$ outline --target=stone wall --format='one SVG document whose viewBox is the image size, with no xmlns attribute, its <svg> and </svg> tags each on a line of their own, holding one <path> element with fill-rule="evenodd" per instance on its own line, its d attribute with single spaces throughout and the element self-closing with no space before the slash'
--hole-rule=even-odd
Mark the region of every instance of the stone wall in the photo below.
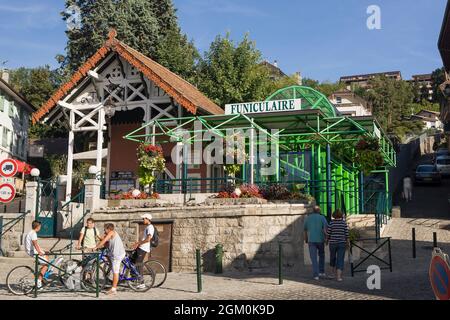
<svg viewBox="0 0 450 320">
<path fill-rule="evenodd" d="M 108 222 L 113 222 L 127 246 L 138 239 L 138 224 L 141 220 L 141 215 L 145 212 L 152 213 L 155 222 L 173 220 L 172 247 L 172 269 L 176 272 L 195 270 L 195 250 L 199 248 L 202 252 L 204 271 L 214 271 L 215 259 L 214 249 L 217 244 L 222 244 L 225 250 L 223 265 L 225 270 L 256 270 L 267 271 L 277 267 L 278 243 L 283 242 L 283 263 L 286 268 L 300 268 L 303 264 L 303 223 L 306 213 L 313 208 L 309 205 L 299 204 L 270 204 L 264 205 L 206 206 L 190 207 L 108 210 L 98 211 L 91 215 L 99 225 Z"/>
<path fill-rule="evenodd" d="M 1 240 L 1 249 L 5 255 L 11 251 L 17 251 L 21 249 L 23 233 L 24 233 L 24 225 L 25 221 L 26 220 L 22 219 L 15 224 L 10 230 L 5 233 Z M 22 215 L 18 213 L 5 213 L 0 215 L 3 217 L 3 225 L 5 225 L 16 218 Z M 3 232 L 10 228 L 11 224 L 3 228 Z"/>
</svg>

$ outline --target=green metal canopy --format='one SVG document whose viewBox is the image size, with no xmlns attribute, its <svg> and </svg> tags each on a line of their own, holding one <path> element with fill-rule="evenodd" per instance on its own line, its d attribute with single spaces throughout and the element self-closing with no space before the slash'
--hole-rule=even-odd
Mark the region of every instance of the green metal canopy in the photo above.
<svg viewBox="0 0 450 320">
<path fill-rule="evenodd" d="M 280 100 L 285 99 L 302 99 L 301 110 L 318 109 L 322 111 L 327 117 L 336 117 L 337 113 L 335 108 L 330 102 L 327 97 L 318 91 L 309 87 L 301 86 L 296 85 L 284 88 L 277 91 L 267 98 L 266 101 Z"/>
</svg>

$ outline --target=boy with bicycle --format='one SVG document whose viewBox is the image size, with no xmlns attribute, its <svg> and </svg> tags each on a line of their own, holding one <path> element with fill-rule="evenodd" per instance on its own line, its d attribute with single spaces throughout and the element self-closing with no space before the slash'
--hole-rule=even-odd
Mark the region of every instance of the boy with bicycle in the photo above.
<svg viewBox="0 0 450 320">
<path fill-rule="evenodd" d="M 38 243 L 38 239 L 37 234 L 41 228 L 41 222 L 36 220 L 32 222 L 32 230 L 26 235 L 25 240 L 25 249 L 28 255 L 34 258 L 37 253 L 39 257 L 38 259 L 38 263 L 43 266 L 41 267 L 37 283 L 38 288 L 42 288 L 42 280 L 44 276 L 48 269 L 48 263 L 49 259 L 45 252 L 42 249 Z"/>
<path fill-rule="evenodd" d="M 146 227 L 144 231 L 143 237 L 141 241 L 134 243 L 132 247 L 134 251 L 132 258 L 133 263 L 135 264 L 140 274 L 142 275 L 142 268 L 144 260 L 147 254 L 151 252 L 151 241 L 155 233 L 155 229 L 151 222 L 152 218 L 152 214 L 144 214 L 141 218 L 143 219 L 143 223 Z"/>
<path fill-rule="evenodd" d="M 79 250 L 83 250 L 83 252 L 86 248 L 88 252 L 93 250 L 96 247 L 97 241 L 101 241 L 103 239 L 95 225 L 95 222 L 93 218 L 89 218 L 86 222 L 86 226 L 81 229 L 79 238 L 77 243 L 77 247 L 75 247 Z"/>
</svg>

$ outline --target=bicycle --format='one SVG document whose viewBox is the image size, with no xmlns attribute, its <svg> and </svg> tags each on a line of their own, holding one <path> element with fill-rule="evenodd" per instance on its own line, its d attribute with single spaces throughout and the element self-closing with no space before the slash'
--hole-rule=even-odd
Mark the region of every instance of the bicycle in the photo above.
<svg viewBox="0 0 450 320">
<path fill-rule="evenodd" d="M 155 274 L 155 282 L 153 286 L 153 287 L 157 288 L 162 286 L 166 280 L 167 278 L 167 270 L 163 264 L 159 261 L 151 258 L 146 262 L 154 272 Z"/>
<path fill-rule="evenodd" d="M 143 274 L 141 275 L 138 269 L 132 261 L 130 255 L 133 250 L 127 250 L 125 258 L 121 261 L 121 268 L 119 274 L 119 283 L 126 282 L 130 288 L 134 291 L 139 292 L 146 292 L 151 289 L 154 285 L 155 281 L 155 273 L 147 262 L 142 265 Z M 107 267 L 106 271 L 108 279 L 112 282 L 112 275 L 111 264 L 109 260 L 107 262 Z"/>
<path fill-rule="evenodd" d="M 24 265 L 22 266 L 18 266 L 12 269 L 7 275 L 6 282 L 8 289 L 12 294 L 21 296 L 30 294 L 35 288 L 35 271 L 29 266 Z M 57 258 L 56 256 L 47 264 L 49 265 L 48 269 L 44 275 L 42 281 L 42 286 L 38 289 L 41 289 L 51 284 L 56 280 L 60 281 L 62 285 L 66 286 L 67 279 L 71 276 L 62 271 L 68 266 L 64 266 L 64 259 L 61 257 Z M 55 275 L 54 268 L 58 270 L 58 274 Z M 39 257 L 39 260 L 43 261 L 45 260 Z M 54 278 L 51 276 L 56 276 Z"/>
</svg>

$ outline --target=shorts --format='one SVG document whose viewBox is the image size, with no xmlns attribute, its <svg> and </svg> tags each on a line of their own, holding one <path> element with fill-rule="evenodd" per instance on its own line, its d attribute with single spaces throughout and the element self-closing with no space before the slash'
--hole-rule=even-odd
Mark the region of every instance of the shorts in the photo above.
<svg viewBox="0 0 450 320">
<path fill-rule="evenodd" d="M 38 259 L 38 264 L 43 266 L 48 265 L 49 261 L 48 262 L 48 257 L 44 256 L 42 256 L 40 255 Z"/>
<path fill-rule="evenodd" d="M 120 273 L 120 268 L 122 260 L 126 257 L 124 256 L 120 257 L 110 257 L 112 267 L 112 271 L 115 275 L 116 274 Z"/>
</svg>

